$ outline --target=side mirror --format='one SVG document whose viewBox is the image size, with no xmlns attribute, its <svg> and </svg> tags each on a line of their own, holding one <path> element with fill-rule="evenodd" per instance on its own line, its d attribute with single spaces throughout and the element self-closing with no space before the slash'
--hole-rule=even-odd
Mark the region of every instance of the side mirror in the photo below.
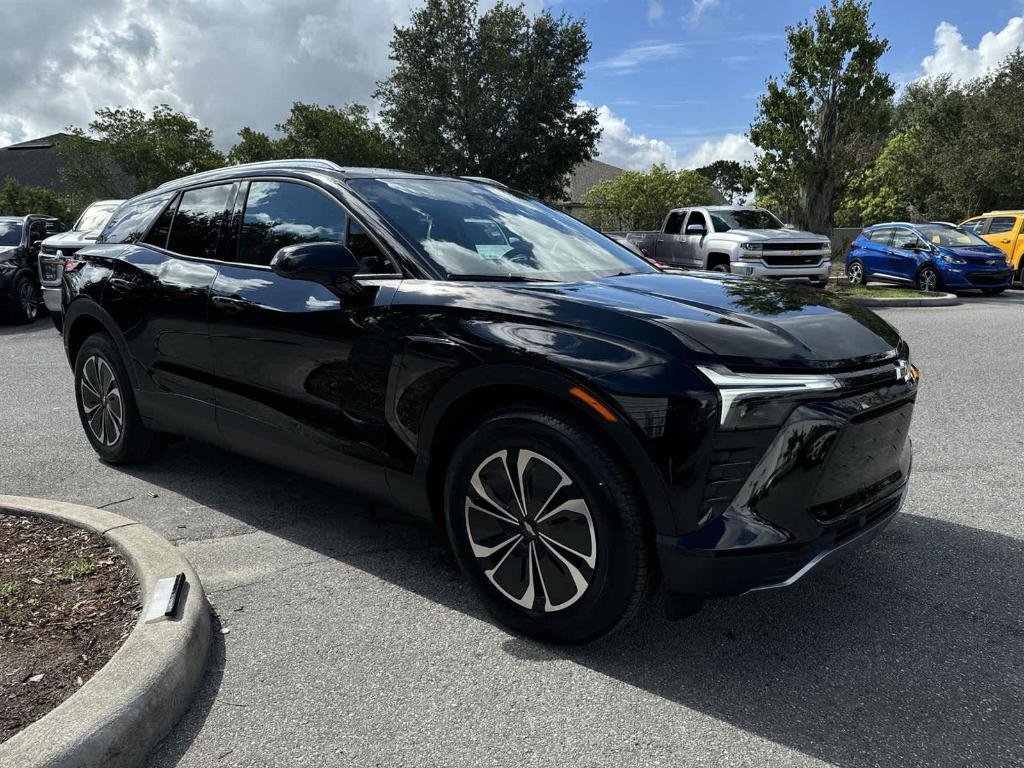
<svg viewBox="0 0 1024 768">
<path fill-rule="evenodd" d="M 336 242 L 315 242 L 298 244 L 281 248 L 271 260 L 270 267 L 277 274 L 288 278 L 308 280 L 326 285 L 333 285 L 341 281 L 350 280 L 358 271 L 360 267 L 359 262 L 347 246 Z"/>
<path fill-rule="evenodd" d="M 700 224 L 691 224 L 686 227 L 686 234 L 702 235 L 705 234 L 705 227 Z"/>
<path fill-rule="evenodd" d="M 34 240 L 31 245 L 31 250 L 37 251 L 41 249 L 42 244 L 42 240 Z"/>
<path fill-rule="evenodd" d="M 785 223 L 784 225 L 783 223 L 783 228 L 789 230 L 795 230 L 796 228 L 795 224 L 789 223 Z"/>
</svg>

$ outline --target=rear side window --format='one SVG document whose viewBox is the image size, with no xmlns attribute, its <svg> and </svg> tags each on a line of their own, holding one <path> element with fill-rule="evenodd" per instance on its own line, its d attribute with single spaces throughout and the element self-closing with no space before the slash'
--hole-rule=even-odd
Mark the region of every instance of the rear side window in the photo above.
<svg viewBox="0 0 1024 768">
<path fill-rule="evenodd" d="M 987 233 L 988 235 L 1012 232 L 1016 226 L 1016 217 L 1010 216 L 998 216 L 992 218 L 990 226 Z"/>
<path fill-rule="evenodd" d="M 884 227 L 872 230 L 866 233 L 869 240 L 871 243 L 879 245 L 889 245 L 894 230 L 890 227 Z"/>
<path fill-rule="evenodd" d="M 246 264 L 269 265 L 276 252 L 284 247 L 300 243 L 330 241 L 345 242 L 346 215 L 340 204 L 316 189 L 297 183 L 270 181 L 255 181 L 250 184 L 242 225 L 238 261 Z"/>
<path fill-rule="evenodd" d="M 160 212 L 171 197 L 173 193 L 168 193 L 140 198 L 127 201 L 118 208 L 107 223 L 97 241 L 103 243 L 135 243 L 143 237 L 153 220 Z"/>
<path fill-rule="evenodd" d="M 961 229 L 972 233 L 976 235 L 982 235 L 986 221 L 984 218 L 979 218 L 964 223 L 960 228 Z"/>
<path fill-rule="evenodd" d="M 684 212 L 672 212 L 667 219 L 664 230 L 665 234 L 680 234 L 686 214 L 685 210 Z"/>
<path fill-rule="evenodd" d="M 217 258 L 217 247 L 224 219 L 229 193 L 233 187 L 230 183 L 185 191 L 182 196 L 172 223 L 167 245 L 168 250 L 184 255 L 202 258 L 213 259 Z"/>
</svg>

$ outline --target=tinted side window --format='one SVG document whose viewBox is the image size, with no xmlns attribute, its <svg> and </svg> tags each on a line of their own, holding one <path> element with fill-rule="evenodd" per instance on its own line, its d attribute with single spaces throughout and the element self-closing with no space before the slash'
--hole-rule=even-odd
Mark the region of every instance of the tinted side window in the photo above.
<svg viewBox="0 0 1024 768">
<path fill-rule="evenodd" d="M 135 243 L 145 234 L 153 220 L 160 212 L 173 193 L 166 193 L 127 201 L 118 208 L 107 223 L 97 241 L 103 243 Z"/>
<path fill-rule="evenodd" d="M 893 230 L 892 228 L 880 228 L 870 231 L 868 234 L 868 239 L 873 243 L 879 245 L 888 245 L 890 241 Z"/>
<path fill-rule="evenodd" d="M 388 257 L 380 250 L 361 224 L 350 217 L 348 227 L 348 235 L 346 244 L 360 263 L 359 274 L 391 274 L 397 271 Z M 499 228 L 491 222 L 502 238 L 502 242 L 506 242 Z"/>
<path fill-rule="evenodd" d="M 297 183 L 270 181 L 253 181 L 250 186 L 243 218 L 238 258 L 240 263 L 267 265 L 280 248 L 300 243 L 329 241 L 345 242 L 346 215 L 341 205 L 316 189 Z"/>
<path fill-rule="evenodd" d="M 172 223 L 167 246 L 168 250 L 185 255 L 212 259 L 217 257 L 217 246 L 222 227 L 231 184 L 225 184 L 185 191 L 182 196 Z"/>
<path fill-rule="evenodd" d="M 1012 216 L 998 216 L 991 219 L 991 224 L 987 233 L 988 235 L 1012 232 L 1015 228 L 1016 224 L 1016 218 Z"/>
<path fill-rule="evenodd" d="M 143 241 L 161 248 L 166 248 L 171 225 L 175 213 L 177 209 L 178 198 L 176 198 L 165 208 L 156 221 Z"/>
<path fill-rule="evenodd" d="M 664 233 L 667 234 L 680 234 L 684 218 L 687 212 L 683 212 L 672 212 L 666 221 Z"/>
<path fill-rule="evenodd" d="M 708 230 L 708 224 L 706 216 L 701 211 L 692 211 L 686 225 L 687 229 L 692 225 L 702 225 L 706 233 Z"/>
</svg>

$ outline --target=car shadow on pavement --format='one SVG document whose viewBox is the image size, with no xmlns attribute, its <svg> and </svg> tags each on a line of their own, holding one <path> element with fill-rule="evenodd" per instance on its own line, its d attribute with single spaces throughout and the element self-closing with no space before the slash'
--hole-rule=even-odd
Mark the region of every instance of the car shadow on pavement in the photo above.
<svg viewBox="0 0 1024 768">
<path fill-rule="evenodd" d="M 49 333 L 59 338 L 59 335 L 49 318 L 45 317 L 28 324 L 12 324 L 0 318 L 0 336 L 24 336 L 36 333 Z"/>
<path fill-rule="evenodd" d="M 555 647 L 512 636 L 501 649 L 528 664 L 573 662 L 776 743 L 842 767 L 1022 764 L 1020 724 L 1024 721 L 1024 541 L 986 531 L 905 512 L 875 542 L 835 566 L 815 572 L 790 589 L 709 602 L 701 613 L 680 622 L 667 622 L 656 598 L 635 622 L 610 637 L 583 647 Z M 362 570 L 402 588 L 481 620 L 488 618 L 457 574 L 440 533 L 428 527 L 366 512 L 368 506 L 336 488 L 304 479 L 221 451 L 189 441 L 173 447 L 156 463 L 130 470 L 133 475 L 186 496 L 210 509 Z M 200 728 L 218 687 L 208 682 L 182 727 L 174 752 L 180 756 Z"/>
</svg>

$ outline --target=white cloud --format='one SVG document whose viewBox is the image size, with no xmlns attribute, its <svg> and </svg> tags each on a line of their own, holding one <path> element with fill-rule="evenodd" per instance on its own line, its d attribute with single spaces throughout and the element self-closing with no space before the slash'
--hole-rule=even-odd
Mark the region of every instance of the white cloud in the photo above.
<svg viewBox="0 0 1024 768">
<path fill-rule="evenodd" d="M 935 51 L 920 63 L 925 76 L 950 75 L 956 80 L 970 80 L 996 67 L 1007 55 L 1024 45 L 1024 17 L 1012 17 L 999 32 L 986 32 L 975 49 L 964 43 L 963 36 L 955 25 L 945 21 L 941 22 L 936 29 L 934 37 Z"/>
<path fill-rule="evenodd" d="M 692 0 L 692 9 L 687 18 L 690 24 L 694 27 L 698 26 L 705 13 L 713 9 L 719 4 L 720 0 Z"/>
<path fill-rule="evenodd" d="M 705 140 L 682 161 L 682 167 L 691 168 L 701 167 L 717 160 L 735 160 L 741 162 L 753 161 L 756 153 L 755 147 L 743 133 L 727 133 L 719 139 Z"/>
<path fill-rule="evenodd" d="M 626 74 L 633 71 L 643 64 L 649 64 L 677 59 L 688 51 L 688 46 L 681 42 L 653 42 L 649 41 L 635 44 L 623 50 L 616 55 L 598 62 L 592 65 L 592 69 L 606 69 L 611 70 L 618 74 Z"/>
<path fill-rule="evenodd" d="M 148 109 L 163 101 L 194 116 L 213 130 L 218 146 L 229 147 L 244 124 L 266 131 L 286 118 L 293 100 L 339 105 L 353 101 L 369 103 L 377 81 L 390 72 L 389 44 L 394 26 L 407 24 L 411 8 L 422 6 L 422 0 L 376 0 L 358 3 L 323 0 L 171 0 L 3 0 L 4 44 L 0 62 L 0 145 L 61 131 L 69 124 L 85 127 L 98 107 L 122 105 Z M 527 11 L 535 14 L 552 0 L 527 0 Z M 495 0 L 482 0 L 481 12 L 492 6 Z"/>
<path fill-rule="evenodd" d="M 654 25 L 661 21 L 664 15 L 664 8 L 662 4 L 659 0 L 648 0 L 647 13 L 647 20 L 649 24 Z"/>
<path fill-rule="evenodd" d="M 664 164 L 674 169 L 680 166 L 676 151 L 667 142 L 652 138 L 633 132 L 624 119 L 614 114 L 606 104 L 597 107 L 598 119 L 602 133 L 597 153 L 600 160 L 623 168 L 639 170 L 646 170 L 656 163 Z"/>
</svg>

